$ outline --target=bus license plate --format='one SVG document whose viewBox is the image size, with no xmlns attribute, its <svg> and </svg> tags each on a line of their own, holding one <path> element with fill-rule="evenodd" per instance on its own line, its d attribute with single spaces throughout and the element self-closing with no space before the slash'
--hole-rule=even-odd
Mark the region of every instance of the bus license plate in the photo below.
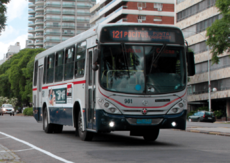
<svg viewBox="0 0 230 163">
<path fill-rule="evenodd" d="M 139 124 L 151 124 L 152 123 L 152 119 L 137 119 L 136 123 Z"/>
</svg>

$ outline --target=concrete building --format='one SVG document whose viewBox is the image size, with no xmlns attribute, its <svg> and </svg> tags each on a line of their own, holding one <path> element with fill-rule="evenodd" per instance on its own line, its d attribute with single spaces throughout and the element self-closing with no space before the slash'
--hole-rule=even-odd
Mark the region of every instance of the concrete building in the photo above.
<svg viewBox="0 0 230 163">
<path fill-rule="evenodd" d="M 30 33 L 28 37 L 29 41 L 28 42 L 28 48 L 49 48 L 78 34 L 86 30 L 90 27 L 89 22 L 90 18 L 90 14 L 89 10 L 96 2 L 96 0 L 29 0 L 29 12 L 28 10 L 29 16 L 29 20 L 28 25 L 29 27 L 28 32 Z"/>
<path fill-rule="evenodd" d="M 194 51 L 195 55 L 196 71 L 196 75 L 190 78 L 188 93 L 189 93 L 188 100 L 189 105 L 190 109 L 194 109 L 203 106 L 209 106 L 208 101 L 209 97 L 208 92 L 209 85 L 208 84 L 208 70 L 210 70 L 211 90 L 211 107 L 212 111 L 218 110 L 222 110 L 224 112 L 224 116 L 228 116 L 230 119 L 230 60 L 229 53 L 225 53 L 219 56 L 220 61 L 219 64 L 211 64 L 210 60 L 210 67 L 208 67 L 208 62 L 211 58 L 211 55 L 209 49 L 206 44 L 206 28 L 210 26 L 217 19 L 221 19 L 222 17 L 215 6 L 216 0 L 177 0 L 176 9 L 177 21 L 176 26 L 181 28 L 188 43 L 190 48 Z"/>
<path fill-rule="evenodd" d="M 16 42 L 15 45 L 10 45 L 6 54 L 4 54 L 4 58 L 1 60 L 0 61 L 0 65 L 4 63 L 4 62 L 12 57 L 12 56 L 20 51 L 20 43 L 18 42 Z"/>
<path fill-rule="evenodd" d="M 110 23 L 121 23 L 123 22 L 142 23 L 167 24 L 171 24 L 170 25 L 174 24 L 174 8 L 175 8 L 174 4 L 174 0 L 101 0 L 101 1 L 90 9 L 90 12 L 92 16 L 90 20 L 90 23 L 93 27 L 93 25 L 101 23 L 103 24 Z"/>
</svg>

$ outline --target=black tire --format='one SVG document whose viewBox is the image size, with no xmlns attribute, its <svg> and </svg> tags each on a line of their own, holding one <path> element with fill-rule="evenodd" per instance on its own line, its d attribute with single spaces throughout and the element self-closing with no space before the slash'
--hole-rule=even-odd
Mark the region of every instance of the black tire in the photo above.
<svg viewBox="0 0 230 163">
<path fill-rule="evenodd" d="M 200 118 L 199 117 L 198 122 L 201 122 Z"/>
<path fill-rule="evenodd" d="M 80 111 L 79 110 L 78 119 L 77 127 L 78 131 L 78 134 L 81 140 L 86 141 L 91 141 L 93 139 L 94 133 L 92 132 L 86 131 L 82 131 L 82 116 Z"/>
<path fill-rule="evenodd" d="M 158 137 L 159 133 L 159 129 L 154 129 L 156 130 L 149 132 L 151 133 L 145 133 L 147 134 L 143 135 L 144 140 L 147 141 L 155 141 Z"/>
<path fill-rule="evenodd" d="M 61 133 L 63 129 L 63 125 L 55 124 L 53 124 L 53 129 L 54 133 Z"/>
<path fill-rule="evenodd" d="M 53 124 L 48 124 L 48 117 L 47 112 L 47 108 L 45 108 L 44 110 L 43 117 L 44 115 L 43 120 L 43 130 L 47 133 L 53 133 L 54 129 Z"/>
<path fill-rule="evenodd" d="M 14 117 L 14 114 L 13 115 Z"/>
</svg>

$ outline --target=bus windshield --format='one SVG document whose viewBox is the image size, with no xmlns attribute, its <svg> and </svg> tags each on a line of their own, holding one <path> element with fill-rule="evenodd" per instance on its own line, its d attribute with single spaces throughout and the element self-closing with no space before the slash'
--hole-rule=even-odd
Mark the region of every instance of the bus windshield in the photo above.
<svg viewBox="0 0 230 163">
<path fill-rule="evenodd" d="M 184 55 L 184 48 L 182 47 L 158 45 L 145 45 L 147 46 L 129 45 L 122 44 L 120 45 L 102 45 L 101 48 L 100 81 L 101 87 L 109 91 L 124 93 L 139 94 L 156 94 L 176 92 L 180 91 L 184 89 L 186 84 L 186 72 Z"/>
</svg>

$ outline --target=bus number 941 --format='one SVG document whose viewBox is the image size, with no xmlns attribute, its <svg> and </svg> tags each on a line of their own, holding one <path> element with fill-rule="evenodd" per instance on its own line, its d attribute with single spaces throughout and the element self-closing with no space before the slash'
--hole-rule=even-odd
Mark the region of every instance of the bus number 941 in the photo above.
<svg viewBox="0 0 230 163">
<path fill-rule="evenodd" d="M 132 103 L 132 99 L 125 99 L 124 102 L 127 103 Z"/>
</svg>

